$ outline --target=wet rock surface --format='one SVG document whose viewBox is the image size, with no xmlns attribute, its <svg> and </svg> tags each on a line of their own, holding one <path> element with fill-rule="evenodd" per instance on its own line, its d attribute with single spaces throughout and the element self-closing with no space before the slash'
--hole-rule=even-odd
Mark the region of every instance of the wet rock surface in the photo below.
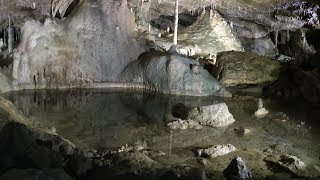
<svg viewBox="0 0 320 180">
<path fill-rule="evenodd" d="M 228 154 L 237 150 L 233 145 L 229 144 L 225 145 L 215 145 L 206 149 L 198 149 L 197 151 L 200 156 L 214 158 L 218 156 L 222 156 Z"/>
<path fill-rule="evenodd" d="M 205 125 L 213 127 L 223 127 L 227 126 L 231 124 L 236 121 L 235 120 L 232 115 L 229 111 L 228 106 L 224 103 L 221 103 L 209 106 L 205 106 L 191 109 L 189 113 L 189 116 L 196 121 L 203 125 Z"/>
<path fill-rule="evenodd" d="M 139 56 L 138 60 L 128 64 L 121 74 L 121 82 L 130 82 L 140 84 L 144 86 L 147 89 L 168 94 L 175 94 L 195 96 L 206 96 L 210 95 L 223 96 L 231 96 L 231 94 L 221 85 L 219 81 L 213 78 L 204 68 L 200 66 L 198 62 L 194 60 L 178 54 L 173 54 L 165 52 L 154 51 L 152 52 L 144 53 Z"/>
<path fill-rule="evenodd" d="M 179 97 L 166 100 L 159 97 L 155 99 L 150 95 L 123 95 L 120 99 L 123 104 L 109 98 L 105 101 L 101 100 L 103 96 L 99 90 L 96 95 L 85 92 L 84 100 L 77 94 L 75 99 L 71 98 L 65 91 L 62 96 L 68 103 L 52 106 L 48 106 L 52 102 L 38 94 L 30 99 L 25 97 L 21 99 L 18 94 L 13 97 L 15 104 L 19 102 L 24 111 L 36 113 L 40 111 L 41 115 L 47 111 L 53 113 L 55 118 L 60 117 L 59 108 L 67 109 L 71 107 L 76 109 L 77 124 L 70 126 L 75 133 L 69 130 L 63 132 L 63 128 L 69 126 L 73 110 L 68 111 L 67 124 L 60 118 L 61 125 L 54 119 L 40 121 L 44 129 L 49 129 L 42 134 L 49 134 L 39 142 L 39 131 L 33 127 L 37 124 L 35 120 L 20 117 L 22 122 L 32 122 L 32 126 L 24 126 L 27 132 L 32 134 L 30 139 L 35 138 L 36 143 L 32 146 L 32 151 L 41 150 L 48 153 L 48 159 L 55 153 L 62 157 L 62 164 L 58 160 L 58 169 L 63 168 L 68 175 L 75 179 L 103 179 L 108 178 L 115 179 L 119 178 L 126 179 L 170 178 L 175 179 L 199 179 L 203 178 L 214 179 L 223 179 L 223 171 L 235 155 L 243 156 L 251 170 L 253 178 L 262 179 L 277 172 L 267 166 L 263 159 L 270 154 L 280 155 L 296 152 L 301 160 L 310 162 L 313 166 L 317 164 L 300 152 L 315 153 L 309 150 L 301 150 L 292 146 L 292 139 L 281 138 L 290 132 L 286 129 L 282 130 L 282 126 L 292 126 L 288 122 L 293 120 L 281 121 L 288 116 L 283 113 L 274 114 L 271 107 L 270 116 L 261 121 L 255 119 L 252 115 L 257 106 L 256 97 L 242 97 L 242 104 L 236 103 L 227 98 L 226 102 L 230 111 L 237 120 L 228 128 L 215 128 L 205 126 L 201 129 L 176 130 L 172 131 L 167 128 L 165 122 L 160 123 L 167 118 L 159 113 L 152 116 L 155 108 L 162 111 L 172 113 L 172 105 L 181 104 L 174 107 L 175 111 L 179 108 L 180 112 L 174 114 L 182 116 L 195 106 L 201 107 L 207 103 L 214 105 L 215 101 L 209 101 L 209 97 L 199 99 L 192 101 L 189 97 L 185 99 Z M 100 107 L 99 102 L 105 107 L 107 103 L 113 105 L 107 108 L 110 115 L 104 115 L 101 121 L 84 111 L 82 116 L 81 111 L 87 109 L 92 100 L 94 108 Z M 216 150 L 211 153 L 224 155 L 212 158 L 205 158 L 203 147 L 209 147 L 213 144 L 221 144 Z M 71 138 L 79 146 L 75 147 L 68 143 L 64 145 L 54 145 L 66 140 L 55 140 L 52 136 Z M 19 113 L 10 102 L 6 104 L 0 104 L 2 108 L 11 109 L 7 113 L 16 118 Z M 235 127 L 243 128 L 252 130 L 245 136 L 238 136 L 234 131 Z M 303 177 L 317 177 L 317 171 L 313 168 L 310 174 L 310 169 L 306 168 L 308 174 Z M 231 153 L 223 153 L 231 150 L 226 148 L 228 143 L 232 143 L 238 150 Z M 270 150 L 263 151 L 270 143 L 275 144 L 276 140 L 283 142 L 278 146 L 269 146 Z M 129 108 L 145 116 L 136 116 L 132 114 L 126 114 Z M 123 115 L 116 117 L 114 121 L 105 118 L 115 113 Z M 239 114 L 238 110 L 244 110 L 247 116 L 240 118 Z M 300 142 L 304 141 L 309 134 L 299 135 Z M 270 104 L 266 98 L 264 102 L 269 110 Z M 23 152 L 25 158 L 30 157 L 27 150 Z M 59 102 L 57 95 L 53 95 L 52 100 Z M 37 157 L 33 158 L 27 162 L 37 162 Z M 100 114 L 105 111 L 97 111 L 92 114 Z M 288 138 L 292 137 L 296 139 L 297 135 L 291 134 Z M 144 122 L 138 123 L 133 119 L 139 119 Z M 8 129 L 5 122 L 2 130 Z M 35 165 L 31 164 L 29 168 L 36 169 Z M 279 172 L 288 172 L 280 167 Z M 44 109 L 44 102 L 40 99 L 48 101 Z M 196 152 L 198 148 L 203 148 L 200 153 Z M 22 140 L 14 138 L 13 143 Z M 48 122 L 57 122 L 49 126 Z M 10 134 L 22 134 L 16 131 Z M 195 152 L 203 156 L 195 156 Z M 57 130 L 52 132 L 53 126 Z M 259 127 L 255 124 L 264 124 Z M 11 168 L 2 173 L 9 172 Z M 252 106 L 248 112 L 248 106 Z M 118 111 L 126 107 L 126 110 Z M 149 117 L 147 121 L 144 117 Z M 46 162 L 50 161 L 43 158 Z M 44 172 L 44 169 L 39 169 Z"/>
<path fill-rule="evenodd" d="M 306 167 L 305 163 L 301 161 L 298 157 L 291 155 L 269 155 L 263 160 L 270 164 L 271 167 L 276 168 L 276 167 L 285 169 L 287 171 L 294 176 L 299 177 L 304 177 L 306 172 Z"/>
<path fill-rule="evenodd" d="M 226 86 L 237 86 L 246 85 L 259 84 L 270 83 L 278 79 L 280 64 L 275 61 L 258 55 L 254 53 L 242 52 L 235 52 L 231 51 L 229 52 L 223 52 L 218 55 L 217 60 L 216 66 L 213 73 L 216 78 L 219 79 L 222 84 Z"/>
<path fill-rule="evenodd" d="M 252 177 L 252 175 L 250 171 L 247 167 L 245 163 L 242 159 L 241 157 L 237 156 L 231 161 L 227 168 L 223 172 L 227 180 L 240 179 L 251 179 Z"/>
</svg>

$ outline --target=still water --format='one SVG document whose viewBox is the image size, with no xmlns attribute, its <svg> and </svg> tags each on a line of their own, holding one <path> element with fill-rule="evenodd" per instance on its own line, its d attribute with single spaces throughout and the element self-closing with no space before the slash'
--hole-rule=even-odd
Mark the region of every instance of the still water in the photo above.
<svg viewBox="0 0 320 180">
<path fill-rule="evenodd" d="M 78 147 L 92 149 L 102 152 L 116 149 L 126 144 L 132 145 L 138 142 L 145 142 L 150 150 L 163 151 L 166 155 L 154 158 L 158 162 L 168 166 L 183 165 L 189 165 L 203 168 L 208 172 L 221 174 L 234 156 L 239 155 L 244 159 L 254 175 L 264 177 L 272 173 L 264 161 L 264 150 L 276 144 L 280 153 L 296 155 L 312 169 L 312 175 L 320 174 L 320 131 L 319 106 L 313 106 L 302 101 L 286 101 L 267 98 L 263 98 L 265 106 L 270 112 L 264 119 L 256 119 L 253 115 L 257 107 L 258 95 L 238 94 L 231 98 L 174 96 L 142 92 L 131 92 L 112 89 L 109 90 L 55 90 L 19 91 L 6 94 L 5 97 L 12 101 L 16 107 L 39 124 L 56 130 L 57 134 L 71 141 Z M 220 128 L 204 127 L 203 129 L 171 130 L 165 125 L 171 121 L 173 105 L 182 104 L 189 108 L 212 105 L 224 101 L 228 106 L 236 121 L 228 127 Z M 208 160 L 206 165 L 201 164 L 195 154 L 197 148 L 205 148 L 218 144 L 232 144 L 239 150 L 227 155 Z M 236 129 L 246 128 L 249 132 L 245 134 L 238 133 Z M 315 171 L 319 167 L 319 172 Z"/>
</svg>

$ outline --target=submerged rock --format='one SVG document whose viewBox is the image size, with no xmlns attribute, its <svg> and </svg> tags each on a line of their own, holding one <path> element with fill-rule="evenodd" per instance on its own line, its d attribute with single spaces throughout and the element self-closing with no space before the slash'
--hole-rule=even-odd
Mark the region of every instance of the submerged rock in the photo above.
<svg viewBox="0 0 320 180">
<path fill-rule="evenodd" d="M 141 54 L 137 60 L 128 64 L 121 74 L 121 81 L 124 82 L 134 83 L 142 85 L 147 89 L 168 94 L 175 94 L 195 96 L 207 96 L 211 95 L 222 96 L 232 96 L 220 83 L 220 82 L 212 77 L 209 72 L 199 65 L 199 62 L 180 55 L 164 52 L 153 51 Z"/>
<path fill-rule="evenodd" d="M 231 51 L 219 53 L 217 59 L 216 66 L 214 70 L 214 74 L 215 78 L 219 79 L 222 84 L 226 86 L 232 86 L 251 85 L 267 83 L 270 83 L 278 79 L 278 73 L 280 66 L 279 62 L 270 59 L 265 57 L 260 56 L 254 53 L 246 52 L 240 52 Z"/>
<path fill-rule="evenodd" d="M 228 166 L 223 172 L 223 173 L 227 180 L 242 179 L 248 179 L 252 177 L 251 173 L 246 166 L 244 161 L 243 161 L 241 157 L 237 156 L 232 160 Z"/>
<path fill-rule="evenodd" d="M 179 119 L 174 121 L 173 121 L 167 124 L 167 126 L 171 128 L 172 129 L 201 129 L 202 127 L 199 123 L 195 121 L 190 119 L 188 120 L 183 120 Z"/>
<path fill-rule="evenodd" d="M 190 118 L 193 119 L 203 125 L 205 125 L 215 127 L 223 127 L 227 126 L 231 124 L 235 121 L 232 114 L 229 112 L 228 107 L 225 103 L 218 103 L 220 104 L 216 104 L 208 106 L 204 106 L 196 108 L 191 109 L 189 113 Z"/>
<path fill-rule="evenodd" d="M 198 149 L 197 152 L 199 156 L 207 156 L 211 158 L 216 158 L 214 157 L 222 156 L 228 154 L 237 150 L 233 145 L 229 144 L 225 145 L 215 145 L 209 148 L 205 149 Z"/>
</svg>

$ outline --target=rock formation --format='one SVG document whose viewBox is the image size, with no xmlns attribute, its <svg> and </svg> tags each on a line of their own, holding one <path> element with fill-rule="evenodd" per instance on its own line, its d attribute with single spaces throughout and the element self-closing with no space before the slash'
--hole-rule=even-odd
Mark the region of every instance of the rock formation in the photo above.
<svg viewBox="0 0 320 180">
<path fill-rule="evenodd" d="M 216 65 L 214 69 L 214 73 L 216 78 L 220 80 L 220 82 L 226 86 L 233 86 L 250 85 L 266 83 L 270 83 L 278 79 L 280 64 L 276 61 L 260 56 L 254 53 L 244 52 L 234 52 L 223 52 L 218 55 Z"/>
<path fill-rule="evenodd" d="M 223 96 L 231 96 L 231 94 L 215 79 L 204 68 L 199 65 L 199 62 L 177 54 L 165 53 L 154 51 L 152 52 L 144 53 L 135 61 L 128 64 L 121 74 L 121 82 L 129 82 L 141 84 L 147 89 L 168 94 L 176 94 L 196 96 L 206 96 L 210 95 Z"/>
<path fill-rule="evenodd" d="M 64 21 L 46 19 L 44 24 L 34 21 L 29 21 L 22 27 L 23 38 L 15 55 L 13 66 L 12 75 L 19 89 L 19 86 L 33 88 L 55 88 L 63 86 L 79 86 L 94 82 L 113 82 L 118 80 L 121 70 L 131 61 L 137 58 L 140 53 L 145 50 L 143 43 L 136 39 L 134 40 L 136 27 L 133 17 L 126 4 L 118 5 L 118 3 L 111 1 L 97 1 L 89 0 L 84 2 Z"/>
</svg>

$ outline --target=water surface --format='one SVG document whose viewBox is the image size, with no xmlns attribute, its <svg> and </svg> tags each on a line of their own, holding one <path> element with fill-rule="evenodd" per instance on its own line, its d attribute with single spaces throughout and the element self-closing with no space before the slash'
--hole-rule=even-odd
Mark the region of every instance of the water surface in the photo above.
<svg viewBox="0 0 320 180">
<path fill-rule="evenodd" d="M 147 142 L 148 149 L 165 152 L 166 156 L 156 157 L 155 160 L 165 165 L 189 165 L 204 168 L 209 172 L 221 173 L 226 167 L 234 156 L 240 155 L 251 169 L 254 175 L 263 177 L 272 173 L 263 160 L 264 156 L 263 151 L 272 145 L 278 145 L 281 153 L 295 155 L 311 167 L 320 167 L 320 135 L 319 106 L 313 106 L 302 101 L 285 101 L 276 99 L 264 98 L 265 107 L 270 111 L 269 115 L 262 119 L 256 119 L 253 115 L 256 109 L 258 95 L 239 94 L 232 98 L 174 96 L 142 92 L 131 92 L 112 89 L 109 90 L 55 90 L 19 91 L 6 94 L 7 98 L 11 100 L 18 109 L 38 123 L 49 128 L 55 128 L 57 133 L 82 148 L 93 148 L 101 152 L 120 147 L 126 144 L 132 145 L 138 142 Z M 224 101 L 228 106 L 236 121 L 236 122 L 228 127 L 220 128 L 205 127 L 199 130 L 192 129 L 184 130 L 170 130 L 166 125 L 172 118 L 172 110 L 175 105 L 182 104 L 190 108 L 210 105 Z M 199 161 L 195 154 L 196 148 L 205 148 L 217 144 L 233 144 L 239 151 L 220 157 L 208 160 L 209 164 L 204 167 Z M 242 127 L 251 131 L 243 136 L 234 130 Z M 284 114 L 288 118 L 283 118 Z"/>
</svg>

